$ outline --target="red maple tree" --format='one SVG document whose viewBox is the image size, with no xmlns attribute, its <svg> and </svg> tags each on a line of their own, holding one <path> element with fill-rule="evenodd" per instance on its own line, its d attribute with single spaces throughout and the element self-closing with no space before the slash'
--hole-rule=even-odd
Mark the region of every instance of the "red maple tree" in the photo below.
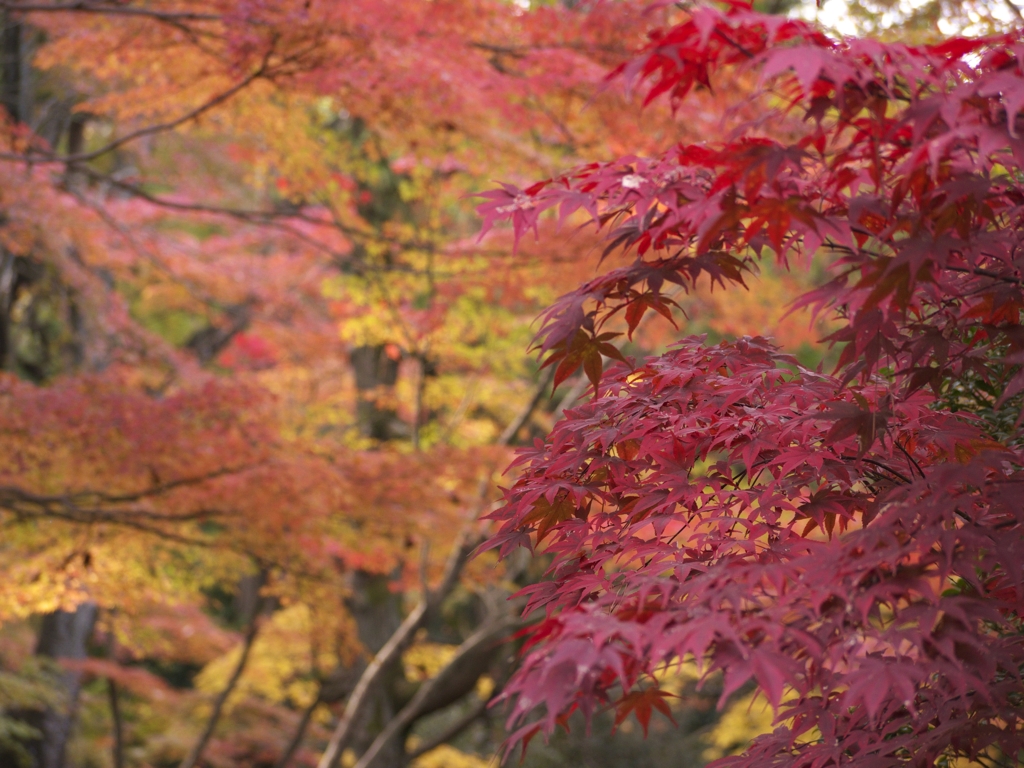
<svg viewBox="0 0 1024 768">
<path fill-rule="evenodd" d="M 608 232 L 609 247 L 634 247 L 637 260 L 588 281 L 547 310 L 538 344 L 561 380 L 581 365 L 594 384 L 593 401 L 568 411 L 546 439 L 519 455 L 519 476 L 494 517 L 501 525 L 489 544 L 505 555 L 522 545 L 550 556 L 549 580 L 528 588 L 528 611 L 543 609 L 517 676 L 507 688 L 513 744 L 607 704 L 647 720 L 652 708 L 666 709 L 657 678 L 667 667 L 693 660 L 706 674 L 724 673 L 723 699 L 752 680 L 777 710 L 777 728 L 725 763 L 738 766 L 935 765 L 963 756 L 986 765 L 1016 765 L 1024 756 L 1024 485 L 1020 399 L 1023 388 L 1024 147 L 1019 114 L 1024 102 L 1024 34 L 947 41 L 930 47 L 828 37 L 805 22 L 757 14 L 738 2 L 725 11 L 697 6 L 681 24 L 653 34 L 647 47 L 615 73 L 649 101 L 666 94 L 674 108 L 731 69 L 758 78 L 763 117 L 718 142 L 673 147 L 663 154 L 588 165 L 523 190 L 511 185 L 486 193 L 485 224 L 509 218 L 518 237 L 554 208 L 563 219 L 581 208 Z M 761 337 L 710 346 L 703 338 L 684 339 L 661 356 L 602 367 L 603 357 L 619 358 L 608 321 L 621 313 L 631 331 L 648 310 L 671 314 L 670 290 L 691 289 L 703 278 L 725 289 L 740 287 L 761 258 L 802 265 L 816 253 L 831 255 L 831 279 L 798 302 L 839 319 L 829 342 L 842 348 L 834 375 L 806 369 Z"/>
</svg>

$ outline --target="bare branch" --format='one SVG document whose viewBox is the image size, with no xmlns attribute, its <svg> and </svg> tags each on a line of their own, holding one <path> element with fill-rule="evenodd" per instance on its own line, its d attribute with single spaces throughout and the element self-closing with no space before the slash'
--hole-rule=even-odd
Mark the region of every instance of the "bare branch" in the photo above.
<svg viewBox="0 0 1024 768">
<path fill-rule="evenodd" d="M 352 735 L 354 725 L 388 670 L 398 659 L 414 638 L 416 632 L 432 612 L 436 610 L 454 587 L 469 556 L 479 543 L 479 537 L 474 537 L 469 534 L 470 527 L 480 512 L 480 508 L 475 508 L 468 523 L 460 534 L 449 556 L 442 579 L 437 589 L 430 593 L 424 592 L 417 605 L 374 657 L 361 676 L 347 703 L 344 711 L 318 764 L 318 768 L 335 768 Z"/>
<path fill-rule="evenodd" d="M 169 131 L 195 119 L 217 106 L 229 100 L 256 80 L 267 75 L 269 60 L 274 51 L 272 46 L 264 56 L 259 66 L 248 75 L 233 86 L 209 99 L 197 107 L 172 120 L 138 129 L 110 142 L 96 150 L 68 155 L 60 155 L 53 153 L 36 151 L 30 154 L 10 153 L 0 153 L 0 160 L 31 163 L 60 163 L 68 165 L 75 165 L 93 160 L 106 154 L 139 138 Z"/>
<path fill-rule="evenodd" d="M 473 705 L 470 710 L 444 730 L 433 738 L 419 745 L 406 756 L 410 762 L 420 756 L 437 748 L 449 742 L 471 725 L 486 712 L 491 699 L 480 700 Z"/>
<path fill-rule="evenodd" d="M 506 427 L 498 438 L 495 444 L 503 446 L 509 445 L 519 431 L 528 421 L 541 400 L 553 378 L 554 372 L 553 365 L 541 379 L 531 399 L 519 414 Z"/>
<path fill-rule="evenodd" d="M 119 508 L 101 509 L 100 505 L 129 504 L 164 495 L 178 489 L 196 486 L 215 479 L 239 474 L 259 466 L 264 466 L 264 461 L 234 467 L 225 467 L 211 472 L 156 484 L 134 492 L 118 494 L 110 494 L 88 489 L 73 493 L 56 495 L 38 494 L 14 486 L 0 486 L 0 506 L 19 502 L 37 506 L 47 511 L 55 507 L 63 508 L 64 515 L 77 513 L 85 517 L 97 518 L 118 516 L 141 517 L 153 520 L 172 521 L 194 520 L 212 513 L 200 511 L 185 514 L 173 513 L 159 513 L 148 510 Z"/>
<path fill-rule="evenodd" d="M 461 645 L 455 655 L 446 667 L 433 678 L 422 684 L 415 695 L 409 702 L 395 717 L 391 718 L 387 725 L 357 762 L 355 768 L 368 768 L 379 753 L 388 743 L 401 734 L 419 717 L 431 710 L 431 699 L 439 696 L 444 687 L 452 682 L 467 659 L 491 651 L 500 636 L 522 622 L 518 620 L 507 617 L 484 625 Z"/>
<path fill-rule="evenodd" d="M 113 678 L 107 678 L 108 698 L 111 712 L 113 736 L 112 753 L 112 760 L 114 768 L 124 768 L 123 733 L 123 725 L 117 686 Z"/>
<path fill-rule="evenodd" d="M 287 747 L 275 765 L 275 768 L 286 768 L 300 745 L 310 722 L 313 713 L 321 701 L 322 685 L 316 697 L 312 703 L 304 710 L 295 732 Z"/>
<path fill-rule="evenodd" d="M 428 603 L 427 599 L 422 599 L 375 656 L 364 672 L 349 699 L 345 709 L 318 764 L 318 768 L 335 768 L 352 735 L 353 727 L 357 717 L 370 700 L 370 693 L 375 690 L 378 684 L 391 664 L 398 659 L 410 642 L 427 615 Z"/>
<path fill-rule="evenodd" d="M 252 616 L 247 628 L 240 658 L 228 682 L 215 701 L 213 709 L 205 728 L 199 739 L 180 764 L 179 768 L 195 768 L 213 733 L 222 713 L 226 701 L 236 686 L 245 668 L 253 644 L 258 632 L 260 611 L 258 606 Z"/>
<path fill-rule="evenodd" d="M 572 385 L 563 397 L 551 415 L 556 421 L 560 419 L 565 410 L 574 404 L 582 395 L 590 385 L 589 380 L 585 374 L 581 374 Z M 645 315 L 644 319 L 650 315 Z"/>
<path fill-rule="evenodd" d="M 269 58 L 272 53 L 272 49 L 265 54 L 259 67 L 233 86 L 186 113 L 172 120 L 138 129 L 110 142 L 99 149 L 88 152 L 54 157 L 56 161 L 70 164 L 90 161 L 139 138 L 168 131 L 193 120 L 217 106 L 229 100 L 257 79 L 266 74 Z"/>
<path fill-rule="evenodd" d="M 111 5 L 81 1 L 69 3 L 23 3 L 0 0 L 0 9 L 16 12 L 34 13 L 51 12 L 70 12 L 145 17 L 163 21 L 181 22 L 186 21 L 218 21 L 222 18 L 218 15 L 192 12 L 165 12 L 123 5 Z"/>
</svg>

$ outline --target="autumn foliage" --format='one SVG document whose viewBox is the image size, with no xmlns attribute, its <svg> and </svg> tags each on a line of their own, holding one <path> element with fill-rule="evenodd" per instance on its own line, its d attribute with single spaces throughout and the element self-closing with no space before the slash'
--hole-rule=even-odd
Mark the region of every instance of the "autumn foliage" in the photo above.
<svg viewBox="0 0 1024 768">
<path fill-rule="evenodd" d="M 1021 272 L 1023 58 L 1020 33 L 918 46 L 831 37 L 811 24 L 733 4 L 651 4 L 629 0 L 126 0 L 0 0 L 0 763 L 35 768 L 152 766 L 190 768 L 482 768 L 495 751 L 591 718 L 591 734 L 532 741 L 526 768 L 560 762 L 678 764 L 679 753 L 721 757 L 775 721 L 732 765 L 1009 765 L 1022 761 L 1021 408 L 1024 397 Z M 730 724 L 750 711 L 752 726 L 714 734 L 717 701 Z"/>
<path fill-rule="evenodd" d="M 666 97 L 676 111 L 731 71 L 757 78 L 760 116 L 717 141 L 674 146 L 665 153 L 584 165 L 526 189 L 509 184 L 488 193 L 480 210 L 487 223 L 508 219 L 519 237 L 554 210 L 562 220 L 582 209 L 615 245 L 634 249 L 635 262 L 597 275 L 547 309 L 537 345 L 563 378 L 581 363 L 594 384 L 594 399 L 567 412 L 545 440 L 522 452 L 490 545 L 506 556 L 522 545 L 550 557 L 549 579 L 526 588 L 528 610 L 543 609 L 520 669 L 506 690 L 514 744 L 552 730 L 576 709 L 589 716 L 609 704 L 646 722 L 664 704 L 659 682 L 667 670 L 695 662 L 705 675 L 724 674 L 723 698 L 752 681 L 775 709 L 776 728 L 724 764 L 742 766 L 935 765 L 963 757 L 987 765 L 1014 765 L 1024 756 L 1024 613 L 1024 475 L 1020 450 L 1024 349 L 1021 245 L 1024 145 L 1020 136 L 1024 83 L 1019 34 L 918 46 L 829 37 L 804 22 L 760 15 L 738 3 L 726 11 L 697 6 L 677 25 L 651 33 L 649 43 L 615 74 L 647 104 Z M 671 292 L 709 283 L 727 291 L 741 290 L 760 261 L 803 270 L 814 256 L 829 259 L 830 278 L 796 302 L 839 323 L 827 341 L 841 350 L 834 374 L 806 369 L 761 337 L 714 344 L 689 336 L 658 356 L 601 366 L 621 316 L 630 331 L 651 310 L 668 314 Z"/>
</svg>

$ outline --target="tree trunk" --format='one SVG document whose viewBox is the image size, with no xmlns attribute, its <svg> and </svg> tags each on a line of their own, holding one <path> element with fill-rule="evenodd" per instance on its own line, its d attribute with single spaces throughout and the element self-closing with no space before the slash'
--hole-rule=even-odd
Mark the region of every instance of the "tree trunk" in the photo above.
<svg viewBox="0 0 1024 768">
<path fill-rule="evenodd" d="M 72 156 L 82 153 L 85 148 L 85 130 L 88 120 L 88 116 L 80 113 L 70 114 L 67 123 L 67 155 Z M 65 170 L 65 184 L 69 191 L 76 193 L 83 193 L 88 181 L 79 163 L 69 163 Z M 56 151 L 56 141 L 53 147 Z"/>
<path fill-rule="evenodd" d="M 11 118 L 17 122 L 28 123 L 31 117 L 32 93 L 29 62 L 29 36 L 23 23 L 4 13 L 0 18 L 0 103 L 7 111 Z"/>
<path fill-rule="evenodd" d="M 0 245 L 0 370 L 10 370 L 11 364 L 11 321 L 10 312 L 14 301 L 17 277 L 15 257 Z"/>
<path fill-rule="evenodd" d="M 21 24 L 4 13 L 0 20 L 3 24 L 0 28 L 0 103 L 7 111 L 11 119 L 17 122 L 21 120 Z"/>
<path fill-rule="evenodd" d="M 43 738 L 29 747 L 34 761 L 34 768 L 64 768 L 66 748 L 73 728 L 76 707 L 81 686 L 82 673 L 66 670 L 60 677 L 65 696 L 65 706 L 59 709 L 48 709 L 38 714 L 31 724 L 41 732 Z M 73 612 L 57 611 L 44 616 L 36 650 L 36 654 L 56 659 L 84 659 L 87 654 L 87 642 L 92 633 L 97 614 L 96 604 L 84 603 Z"/>
<path fill-rule="evenodd" d="M 356 416 L 360 432 L 363 436 L 379 440 L 388 440 L 401 435 L 402 427 L 393 408 L 381 403 L 381 396 L 394 388 L 398 378 L 399 356 L 388 352 L 394 347 L 390 345 L 363 345 L 352 350 L 350 358 L 355 374 L 358 399 Z"/>
</svg>

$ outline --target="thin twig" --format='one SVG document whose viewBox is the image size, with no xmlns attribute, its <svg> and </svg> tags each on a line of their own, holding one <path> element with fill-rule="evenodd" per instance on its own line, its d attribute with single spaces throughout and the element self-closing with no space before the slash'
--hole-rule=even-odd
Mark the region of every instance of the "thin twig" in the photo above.
<svg viewBox="0 0 1024 768">
<path fill-rule="evenodd" d="M 68 155 L 58 155 L 44 152 L 39 160 L 46 162 L 57 162 L 67 164 L 79 164 L 95 159 L 139 138 L 169 131 L 195 119 L 217 106 L 229 100 L 267 72 L 269 59 L 273 52 L 272 47 L 264 56 L 260 65 L 247 76 L 231 87 L 184 114 L 172 120 L 138 129 L 110 142 L 96 150 Z M 0 155 L 0 159 L 30 161 L 39 161 L 34 157 L 6 154 Z"/>
<path fill-rule="evenodd" d="M 117 686 L 113 678 L 107 677 L 108 697 L 112 721 L 113 740 L 112 749 L 112 759 L 114 768 L 124 768 L 123 739 L 123 724 Z"/>
<path fill-rule="evenodd" d="M 576 402 L 588 387 L 590 383 L 585 373 L 580 375 L 565 394 L 552 413 L 552 417 L 556 422 L 560 419 L 565 410 Z"/>
<path fill-rule="evenodd" d="M 497 445 L 502 446 L 509 445 L 522 427 L 526 424 L 539 404 L 553 378 L 554 369 L 552 365 L 537 386 L 531 399 L 521 411 L 506 427 L 496 441 Z"/>
<path fill-rule="evenodd" d="M 426 353 L 416 354 L 417 367 L 414 402 L 414 408 L 411 439 L 413 450 L 418 452 L 421 447 L 421 423 L 423 419 L 423 403 L 426 378 Z"/>
<path fill-rule="evenodd" d="M 1015 285 L 1020 285 L 1024 282 L 1021 278 L 1004 275 L 982 268 L 965 268 L 949 266 L 947 264 L 944 269 L 958 273 L 971 274 L 990 278 L 999 281 Z"/>
<path fill-rule="evenodd" d="M 314 700 L 304 711 L 295 732 L 286 749 L 275 765 L 275 768 L 286 768 L 300 745 L 310 722 L 314 711 L 321 702 L 321 698 L 322 686 Z"/>
<path fill-rule="evenodd" d="M 916 469 L 922 478 L 926 478 L 926 474 L 921 466 L 918 462 L 897 439 L 890 434 L 890 438 L 893 444 L 901 451 L 912 466 L 911 472 L 911 476 L 913 476 L 913 469 Z"/>
<path fill-rule="evenodd" d="M 137 16 L 151 18 L 162 21 L 218 21 L 222 18 L 218 15 L 190 12 L 164 12 L 135 7 L 120 5 L 95 4 L 81 1 L 70 3 L 17 3 L 6 0 L 0 0 L 0 9 L 16 12 L 34 13 L 47 12 L 67 12 L 94 13 L 108 15 Z"/>
<path fill-rule="evenodd" d="M 225 703 L 237 684 L 245 668 L 253 644 L 258 632 L 260 612 L 258 605 L 253 614 L 247 628 L 240 658 L 228 682 L 215 701 L 212 713 L 201 736 L 192 749 L 180 764 L 179 768 L 195 768 L 213 733 L 222 713 Z"/>
<path fill-rule="evenodd" d="M 896 477 L 902 482 L 906 484 L 912 483 L 912 479 L 882 462 L 864 457 L 852 456 L 844 454 L 840 454 L 840 458 L 846 461 L 855 462 L 862 462 L 875 467 Z"/>
</svg>

